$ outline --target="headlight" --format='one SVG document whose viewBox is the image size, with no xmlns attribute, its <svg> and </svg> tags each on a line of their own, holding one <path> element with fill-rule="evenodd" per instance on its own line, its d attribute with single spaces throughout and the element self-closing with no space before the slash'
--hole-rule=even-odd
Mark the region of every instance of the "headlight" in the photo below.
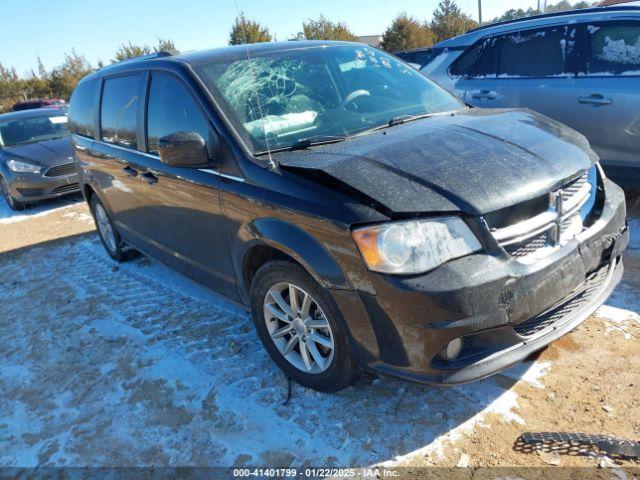
<svg viewBox="0 0 640 480">
<path fill-rule="evenodd" d="M 461 257 L 480 250 L 481 246 L 478 240 L 465 223 L 459 217 L 441 217 L 425 220 L 396 222 L 360 228 L 353 231 L 353 236 L 370 270 L 384 273 L 405 274 L 412 274 L 425 272 L 434 268 L 449 260 Z"/>
<path fill-rule="evenodd" d="M 7 163 L 9 169 L 14 172 L 19 173 L 40 173 L 42 167 L 30 163 L 19 161 L 14 159 L 10 159 Z"/>
</svg>

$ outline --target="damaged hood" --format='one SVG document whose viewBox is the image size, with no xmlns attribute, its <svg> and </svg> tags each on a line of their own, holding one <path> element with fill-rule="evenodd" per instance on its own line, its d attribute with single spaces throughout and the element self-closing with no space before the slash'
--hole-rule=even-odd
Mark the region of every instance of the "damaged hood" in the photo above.
<svg viewBox="0 0 640 480">
<path fill-rule="evenodd" d="M 551 119 L 527 110 L 495 110 L 469 109 L 455 114 L 439 115 L 384 129 L 339 143 L 312 147 L 308 150 L 284 152 L 276 157 L 282 168 L 320 180 L 326 175 L 367 197 L 395 213 L 432 212 L 462 212 L 475 215 L 491 212 L 541 195 L 561 185 L 596 162 L 597 158 L 584 137 L 573 130 Z"/>
</svg>

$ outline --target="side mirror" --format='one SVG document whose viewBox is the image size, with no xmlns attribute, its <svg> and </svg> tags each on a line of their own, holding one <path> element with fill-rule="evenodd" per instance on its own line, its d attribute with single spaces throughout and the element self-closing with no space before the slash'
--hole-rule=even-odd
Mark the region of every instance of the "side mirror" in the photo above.
<svg viewBox="0 0 640 480">
<path fill-rule="evenodd" d="M 178 167 L 186 167 L 201 166 L 210 163 L 210 158 L 206 143 L 201 135 L 193 131 L 174 132 L 158 139 L 158 151 L 161 161 L 166 165 Z"/>
</svg>

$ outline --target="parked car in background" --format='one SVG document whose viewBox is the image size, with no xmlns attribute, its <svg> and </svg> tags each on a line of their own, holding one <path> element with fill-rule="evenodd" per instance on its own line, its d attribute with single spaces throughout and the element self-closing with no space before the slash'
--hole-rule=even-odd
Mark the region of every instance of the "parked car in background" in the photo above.
<svg viewBox="0 0 640 480">
<path fill-rule="evenodd" d="M 106 250 L 116 261 L 127 257 L 132 248 L 149 254 L 250 308 L 259 337 L 274 361 L 288 376 L 308 387 L 329 391 L 346 387 L 362 369 L 415 381 L 449 385 L 480 379 L 510 366 L 576 327 L 603 303 L 622 275 L 621 254 L 628 242 L 624 193 L 601 174 L 597 157 L 582 136 L 559 123 L 530 111 L 471 109 L 404 62 L 368 46 L 344 42 L 271 42 L 177 55 L 161 54 L 108 66 L 84 78 L 71 95 L 70 120 L 82 188 Z M 222 341 L 242 332 L 225 331 Z"/>
<path fill-rule="evenodd" d="M 63 109 L 67 107 L 67 102 L 62 99 L 54 98 L 56 99 L 35 99 L 19 102 L 13 105 L 12 110 L 15 111 L 19 111 L 40 108 L 63 108 Z"/>
<path fill-rule="evenodd" d="M 15 111 L 19 111 L 40 108 L 67 108 L 67 102 L 62 99 L 33 99 L 19 102 L 13 105 L 12 110 Z"/>
<path fill-rule="evenodd" d="M 58 197 L 79 191 L 78 176 L 73 159 L 68 127 L 68 116 L 58 109 L 41 108 L 39 109 L 8 113 L 0 115 L 0 188 L 3 196 L 11 209 L 18 210 L 33 202 Z"/>
<path fill-rule="evenodd" d="M 423 72 L 471 105 L 489 108 L 526 107 L 549 116 L 584 134 L 599 157 L 606 172 L 620 182 L 640 184 L 640 6 L 593 8 L 532 17 L 480 27 L 463 35 L 440 43 L 422 52 Z M 399 52 L 401 58 L 415 58 L 418 52 Z"/>
</svg>

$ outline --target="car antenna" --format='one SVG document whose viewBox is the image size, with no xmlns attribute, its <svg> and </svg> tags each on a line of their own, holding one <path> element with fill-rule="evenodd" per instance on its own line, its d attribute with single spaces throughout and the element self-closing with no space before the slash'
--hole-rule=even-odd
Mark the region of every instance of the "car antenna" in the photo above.
<svg viewBox="0 0 640 480">
<path fill-rule="evenodd" d="M 263 123 L 263 131 L 270 169 L 273 170 L 277 169 L 278 165 L 276 161 L 272 157 L 268 136 L 264 128 L 263 113 L 262 104 L 261 106 L 260 97 L 255 82 L 253 82 L 253 87 L 256 98 L 259 114 Z M 246 46 L 246 54 L 248 62 L 248 66 L 252 75 L 255 75 L 253 71 L 248 43 L 245 43 Z M 239 6 L 239 0 L 235 0 L 235 4 L 238 18 L 243 17 L 244 13 Z M 240 25 L 242 32 L 243 38 L 245 42 L 248 38 L 246 33 L 244 24 L 242 22 Z"/>
</svg>

